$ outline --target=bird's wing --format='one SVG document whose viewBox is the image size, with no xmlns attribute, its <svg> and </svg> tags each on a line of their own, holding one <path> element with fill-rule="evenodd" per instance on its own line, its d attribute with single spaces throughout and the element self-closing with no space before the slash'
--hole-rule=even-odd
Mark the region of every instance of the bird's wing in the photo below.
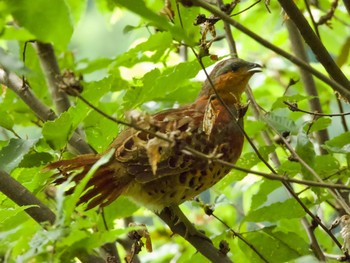
<svg viewBox="0 0 350 263">
<path fill-rule="evenodd" d="M 183 153 L 182 149 L 186 144 L 195 148 L 202 147 L 206 147 L 206 142 L 198 143 L 201 137 L 205 138 L 201 125 L 204 115 L 204 113 L 195 107 L 185 107 L 164 111 L 152 116 L 145 117 L 142 121 L 136 121 L 136 125 L 138 125 L 149 132 L 129 128 L 122 132 L 115 140 L 111 146 L 116 149 L 115 158 L 119 162 L 124 166 L 128 174 L 132 176 L 138 181 L 144 183 L 152 181 L 162 177 L 181 173 L 202 165 L 194 156 Z M 171 139 L 171 143 L 164 140 L 154 135 L 155 134 Z"/>
</svg>

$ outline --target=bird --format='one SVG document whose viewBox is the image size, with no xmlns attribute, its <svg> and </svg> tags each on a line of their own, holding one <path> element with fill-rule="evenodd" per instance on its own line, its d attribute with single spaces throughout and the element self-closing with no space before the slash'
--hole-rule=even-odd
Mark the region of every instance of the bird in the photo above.
<svg viewBox="0 0 350 263">
<path fill-rule="evenodd" d="M 241 95 L 245 90 L 251 77 L 262 69 L 261 65 L 236 58 L 230 58 L 218 62 L 205 81 L 198 96 L 193 103 L 173 109 L 164 110 L 152 115 L 141 114 L 130 118 L 133 125 L 124 129 L 113 141 L 104 153 L 80 155 L 72 159 L 56 161 L 48 165 L 47 169 L 56 170 L 54 183 L 59 184 L 71 179 L 77 185 L 87 174 L 95 163 L 99 160 L 108 152 L 114 152 L 109 160 L 98 168 L 87 182 L 85 190 L 80 197 L 78 204 L 86 203 L 86 210 L 91 209 L 97 206 L 103 207 L 108 205 L 122 195 L 127 197 L 138 204 L 156 212 L 168 207 L 176 206 L 196 196 L 212 186 L 230 172 L 231 168 L 210 160 L 213 156 L 234 165 L 240 157 L 244 143 L 243 124 L 243 118 L 248 107 L 241 102 Z M 73 186 L 67 193 L 75 191 Z"/>
<path fill-rule="evenodd" d="M 329 229 L 330 230 L 334 229 L 335 228 L 339 225 L 341 226 L 341 230 L 340 233 L 342 237 L 344 240 L 344 242 L 342 246 L 342 250 L 347 253 L 349 253 L 350 251 L 350 215 L 346 214 L 344 214 L 339 218 L 335 219 L 332 223 Z"/>
</svg>

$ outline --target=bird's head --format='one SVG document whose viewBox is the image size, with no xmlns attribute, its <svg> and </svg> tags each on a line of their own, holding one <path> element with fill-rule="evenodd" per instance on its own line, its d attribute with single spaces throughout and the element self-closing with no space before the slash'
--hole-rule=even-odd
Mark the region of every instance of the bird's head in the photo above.
<svg viewBox="0 0 350 263">
<path fill-rule="evenodd" d="M 261 68 L 260 64 L 248 62 L 237 58 L 233 58 L 222 61 L 215 66 L 213 70 L 210 74 L 210 78 L 214 86 L 216 91 L 223 100 L 227 103 L 231 103 L 240 102 L 241 95 L 245 90 L 249 80 L 254 73 L 261 72 Z M 211 97 L 209 96 L 216 93 L 207 79 L 204 84 L 203 88 L 199 96 L 204 96 Z"/>
</svg>

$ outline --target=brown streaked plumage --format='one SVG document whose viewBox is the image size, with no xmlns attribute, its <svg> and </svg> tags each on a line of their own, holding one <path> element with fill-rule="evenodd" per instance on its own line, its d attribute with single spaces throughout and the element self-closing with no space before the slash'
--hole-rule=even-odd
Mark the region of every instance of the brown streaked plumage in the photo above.
<svg viewBox="0 0 350 263">
<path fill-rule="evenodd" d="M 212 88 L 208 80 L 204 83 L 202 90 L 196 100 L 191 104 L 175 109 L 166 110 L 149 117 L 148 123 L 139 123 L 143 127 L 155 132 L 172 137 L 177 142 L 170 145 L 148 133 L 129 128 L 120 133 L 108 149 L 115 148 L 115 153 L 109 162 L 98 169 L 89 181 L 86 187 L 87 191 L 81 196 L 80 203 L 84 202 L 88 203 L 88 210 L 98 205 L 105 206 L 109 204 L 119 196 L 124 195 L 152 210 L 159 211 L 165 207 L 177 205 L 195 196 L 214 185 L 229 172 L 229 168 L 196 156 L 181 151 L 185 145 L 205 154 L 215 154 L 227 162 L 234 163 L 238 160 L 242 150 L 244 137 L 239 126 L 243 127 L 243 116 L 247 108 L 240 103 L 241 95 L 244 91 L 251 76 L 260 70 L 260 65 L 237 59 L 227 59 L 217 64 L 210 75 L 216 91 Z M 62 176 L 55 181 L 59 184 L 71 176 L 75 182 L 79 182 L 103 154 L 83 155 L 70 160 L 64 160 L 53 163 L 48 166 L 49 169 L 59 168 Z M 147 152 L 153 144 L 162 144 L 151 149 L 153 153 Z M 153 160 L 154 166 L 149 165 L 151 161 L 150 155 L 156 155 Z"/>
</svg>

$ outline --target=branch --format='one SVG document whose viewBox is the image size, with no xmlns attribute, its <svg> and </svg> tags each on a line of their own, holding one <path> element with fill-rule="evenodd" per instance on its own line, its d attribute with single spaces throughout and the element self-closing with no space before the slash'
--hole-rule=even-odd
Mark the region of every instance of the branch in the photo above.
<svg viewBox="0 0 350 263">
<path fill-rule="evenodd" d="M 29 107 L 36 115 L 40 120 L 45 121 L 53 120 L 57 117 L 53 110 L 48 107 L 39 100 L 33 93 L 29 86 L 25 83 L 16 74 L 11 72 L 9 73 L 4 70 L 0 68 L 0 83 L 6 86 L 15 92 Z"/>
<path fill-rule="evenodd" d="M 330 76 L 335 80 L 342 86 L 342 90 L 345 89 L 346 91 L 345 93 L 338 90 L 336 90 L 349 99 L 347 95 L 350 90 L 350 83 L 348 79 L 339 68 L 320 40 L 316 35 L 310 26 L 306 19 L 292 0 L 278 0 L 280 4 L 289 17 L 295 24 L 299 30 L 305 41 L 311 49 L 318 60 L 323 66 Z"/>
<path fill-rule="evenodd" d="M 32 217 L 35 221 L 41 224 L 48 222 L 52 225 L 54 224 L 56 217 L 54 213 L 44 204 L 38 199 L 28 190 L 24 187 L 17 181 L 10 176 L 10 175 L 5 172 L 0 170 L 0 191 L 4 193 L 8 198 L 15 202 L 19 206 L 33 205 L 37 206 L 25 209 L 26 213 Z"/>
<path fill-rule="evenodd" d="M 30 216 L 38 223 L 45 227 L 47 222 L 51 225 L 55 224 L 56 217 L 54 213 L 34 195 L 27 189 L 21 184 L 5 172 L 0 170 L 0 192 L 4 193 L 7 197 L 13 201 L 19 206 L 35 205 L 35 207 L 31 207 L 24 210 Z M 79 253 L 78 258 L 83 262 L 88 263 L 90 262 L 102 263 L 106 262 L 101 258 L 93 255 L 88 255 L 85 251 Z"/>
<path fill-rule="evenodd" d="M 301 68 L 299 68 L 301 79 L 305 90 L 308 95 L 314 97 L 308 100 L 311 110 L 322 113 L 323 112 L 322 108 L 316 87 L 315 82 L 311 73 Z M 295 55 L 306 63 L 309 63 L 303 41 L 300 34 L 295 25 L 291 20 L 287 20 L 285 23 L 288 31 L 292 49 Z M 327 129 L 323 129 L 315 132 L 315 136 L 318 143 L 320 145 L 324 144 L 329 138 L 328 134 Z M 320 147 L 321 154 L 325 154 L 328 152 L 324 148 Z"/>
<path fill-rule="evenodd" d="M 350 16 L 350 0 L 343 0 L 344 6 L 345 6 L 348 13 Z"/>
<path fill-rule="evenodd" d="M 70 107 L 70 103 L 68 97 L 65 93 L 60 90 L 59 86 L 61 79 L 61 75 L 57 60 L 52 45 L 40 42 L 35 42 L 34 47 L 36 48 L 41 66 L 49 89 L 51 93 L 52 98 L 55 105 L 58 113 L 61 113 L 65 111 Z"/>
<path fill-rule="evenodd" d="M 308 220 L 304 217 L 301 220 L 301 222 L 307 234 L 310 241 L 310 247 L 313 251 L 316 258 L 322 262 L 326 262 L 326 258 L 321 248 L 315 235 L 314 231 L 317 226 L 317 224 L 309 224 Z"/>
<path fill-rule="evenodd" d="M 272 44 L 258 35 L 234 20 L 226 14 L 202 0 L 191 0 L 193 4 L 200 6 L 214 14 L 215 16 L 220 17 L 223 21 L 227 22 L 265 47 L 273 51 L 287 59 L 296 65 L 310 72 L 315 76 L 330 86 L 335 90 L 339 92 L 339 93 L 350 101 L 350 91 L 348 88 L 349 84 L 344 86 L 333 80 L 329 78 L 306 63 L 298 58 L 294 56 L 282 49 Z"/>
<path fill-rule="evenodd" d="M 35 114 L 38 118 L 44 122 L 53 120 L 58 117 L 51 109 L 44 104 L 36 97 L 27 83 L 23 83 L 23 80 L 13 73 L 9 73 L 4 70 L 0 68 L 0 83 L 6 86 L 17 94 L 29 107 Z M 89 153 L 93 153 L 93 151 L 87 143 L 83 139 L 80 135 L 74 132 L 69 142 L 69 143 L 76 152 L 83 154 Z"/>
<path fill-rule="evenodd" d="M 191 223 L 189 222 L 178 221 L 181 216 L 181 219 L 186 218 L 180 209 L 176 209 L 176 212 L 166 208 L 159 213 L 157 215 L 169 226 L 173 233 L 175 233 L 181 236 L 185 239 L 203 255 L 213 262 L 228 263 L 233 262 L 229 258 L 214 246 L 210 239 L 204 239 L 203 236 L 204 234 L 200 232 L 194 233 L 189 234 L 185 224 Z"/>
</svg>

